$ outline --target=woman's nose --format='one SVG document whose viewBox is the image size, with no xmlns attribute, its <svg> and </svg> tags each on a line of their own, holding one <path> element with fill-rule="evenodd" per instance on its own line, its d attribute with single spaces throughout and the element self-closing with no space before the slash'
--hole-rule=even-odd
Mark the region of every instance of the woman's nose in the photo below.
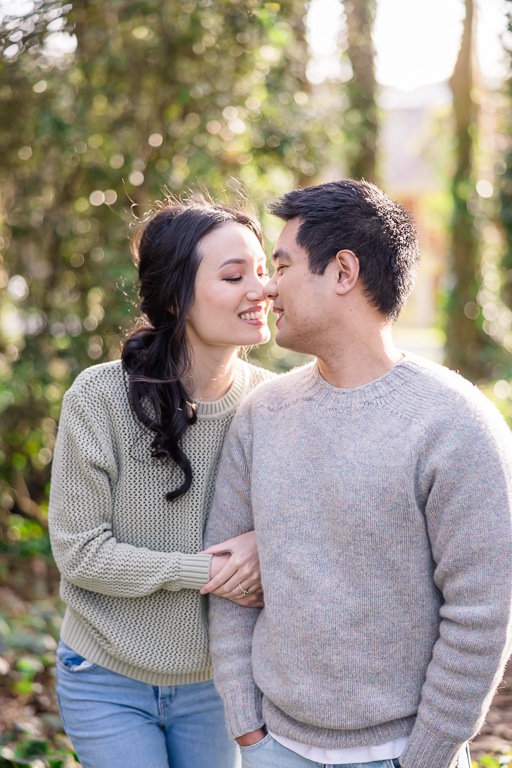
<svg viewBox="0 0 512 768">
<path fill-rule="evenodd" d="M 247 298 L 253 300 L 261 301 L 266 300 L 266 296 L 265 291 L 266 286 L 262 282 L 260 278 L 253 281 L 247 292 Z"/>
</svg>

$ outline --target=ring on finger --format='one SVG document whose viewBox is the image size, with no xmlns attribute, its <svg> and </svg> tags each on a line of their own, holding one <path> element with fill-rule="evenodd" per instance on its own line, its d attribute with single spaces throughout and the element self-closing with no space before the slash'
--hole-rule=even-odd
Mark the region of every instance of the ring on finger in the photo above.
<svg viewBox="0 0 512 768">
<path fill-rule="evenodd" d="M 239 583 L 239 587 L 242 592 L 244 597 L 250 595 L 250 590 L 245 590 L 241 583 Z"/>
</svg>

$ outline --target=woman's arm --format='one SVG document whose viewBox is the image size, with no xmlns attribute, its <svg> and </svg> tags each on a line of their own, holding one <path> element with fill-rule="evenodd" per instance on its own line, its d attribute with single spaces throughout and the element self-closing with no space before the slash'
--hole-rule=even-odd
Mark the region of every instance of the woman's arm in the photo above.
<svg viewBox="0 0 512 768">
<path fill-rule="evenodd" d="M 163 588 L 173 591 L 185 588 L 198 589 L 210 579 L 211 555 L 156 551 L 117 541 L 112 530 L 112 486 L 117 480 L 117 465 L 112 444 L 105 426 L 107 422 L 98 403 L 94 408 L 89 400 L 72 391 L 65 396 L 53 464 L 49 516 L 49 526 L 53 553 L 57 564 L 64 578 L 74 585 L 102 594 L 123 597 L 139 597 Z"/>
</svg>

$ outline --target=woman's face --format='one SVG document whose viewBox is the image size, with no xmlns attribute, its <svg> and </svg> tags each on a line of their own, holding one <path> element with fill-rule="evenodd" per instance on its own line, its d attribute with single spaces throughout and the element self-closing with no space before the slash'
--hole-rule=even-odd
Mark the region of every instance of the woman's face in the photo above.
<svg viewBox="0 0 512 768">
<path fill-rule="evenodd" d="M 246 226 L 233 222 L 227 222 L 203 237 L 199 246 L 201 260 L 196 277 L 194 298 L 187 320 L 187 332 L 191 343 L 217 347 L 233 347 L 257 345 L 268 341 L 271 335 L 266 322 L 270 302 L 264 296 L 263 289 L 268 279 L 265 254 L 256 236 Z"/>
</svg>

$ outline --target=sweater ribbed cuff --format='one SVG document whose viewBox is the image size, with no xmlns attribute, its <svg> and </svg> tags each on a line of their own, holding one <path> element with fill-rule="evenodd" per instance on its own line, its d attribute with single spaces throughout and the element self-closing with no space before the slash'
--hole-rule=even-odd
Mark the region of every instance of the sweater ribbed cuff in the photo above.
<svg viewBox="0 0 512 768">
<path fill-rule="evenodd" d="M 195 589 L 199 589 L 210 580 L 210 564 L 212 555 L 193 554 L 195 555 L 182 555 L 181 562 L 181 579 L 183 588 Z"/>
<path fill-rule="evenodd" d="M 254 683 L 249 683 L 245 685 L 238 685 L 228 691 L 221 691 L 224 703 L 226 723 L 229 737 L 233 740 L 239 737 L 263 727 L 264 723 L 262 716 L 262 696 L 261 692 Z"/>
<path fill-rule="evenodd" d="M 403 768 L 433 768 L 453 768 L 456 764 L 457 758 L 463 743 L 456 743 L 439 733 L 434 733 L 426 729 L 422 724 L 417 721 L 412 731 L 408 745 L 400 757 L 400 763 Z"/>
<path fill-rule="evenodd" d="M 194 554 L 181 554 L 179 578 L 161 585 L 170 591 L 176 591 L 180 589 L 194 589 L 198 590 L 210 580 L 210 564 L 212 555 Z"/>
</svg>

